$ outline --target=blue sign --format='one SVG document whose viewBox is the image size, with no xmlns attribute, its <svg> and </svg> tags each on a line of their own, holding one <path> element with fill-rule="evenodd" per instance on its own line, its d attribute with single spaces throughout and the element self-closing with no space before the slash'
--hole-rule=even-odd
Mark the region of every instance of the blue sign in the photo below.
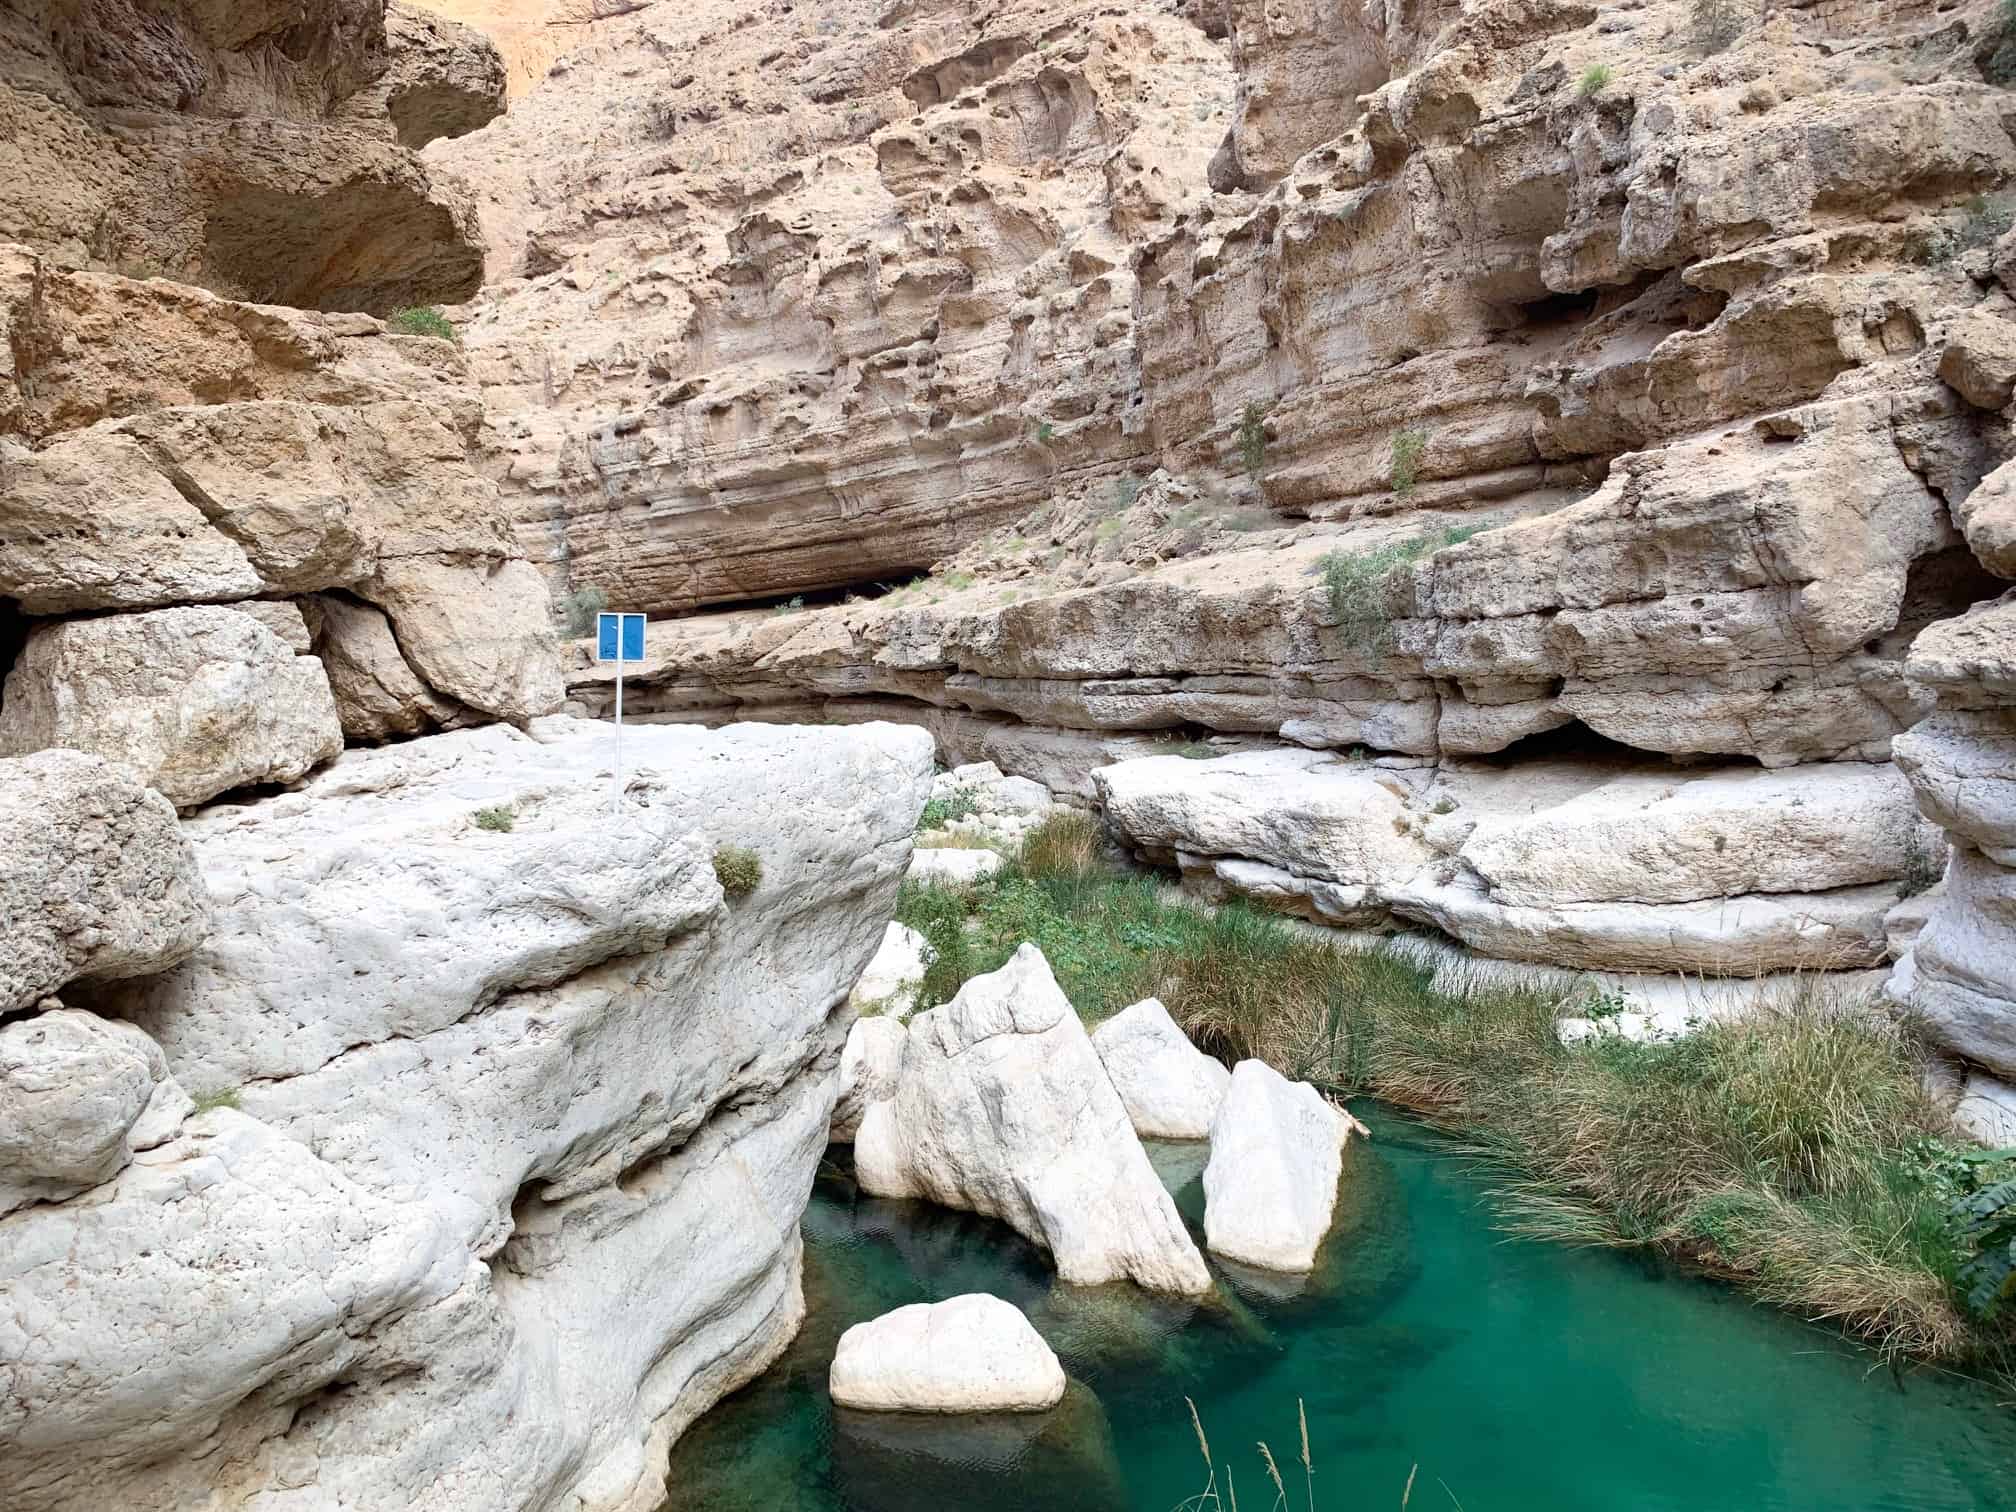
<svg viewBox="0 0 2016 1512">
<path fill-rule="evenodd" d="M 637 662 L 643 660 L 645 648 L 645 615 L 639 614 L 605 613 L 597 615 L 596 661 L 601 662 Z"/>
</svg>

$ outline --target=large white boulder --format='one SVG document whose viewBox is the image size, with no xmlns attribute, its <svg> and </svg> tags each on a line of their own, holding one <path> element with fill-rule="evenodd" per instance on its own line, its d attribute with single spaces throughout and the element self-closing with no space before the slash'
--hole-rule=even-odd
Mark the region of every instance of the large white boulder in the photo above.
<svg viewBox="0 0 2016 1512">
<path fill-rule="evenodd" d="M 165 1058 L 145 1033 L 132 1025 L 105 1020 L 89 1013 L 59 1007 L 0 1026 L 0 1215 L 32 1202 L 61 1200 L 112 1178 L 131 1160 L 138 1128 L 157 1101 L 169 1121 L 187 1109 L 187 1100 L 168 1078 Z"/>
<path fill-rule="evenodd" d="M 1001 969 L 967 981 L 953 1001 L 911 1020 L 895 1095 L 868 1108 L 855 1137 L 856 1170 L 863 1190 L 879 1195 L 921 1198 L 999 1218 L 1051 1253 L 1061 1278 L 1089 1285 L 1126 1278 L 1154 1290 L 1196 1295 L 1210 1288 L 1209 1274 L 1165 1189 L 1157 1178 L 1088 1036 L 1037 947 L 1025 943 Z"/>
<path fill-rule="evenodd" d="M 858 1012 L 869 1011 L 905 1019 L 913 1009 L 931 958 L 931 947 L 919 932 L 893 920 L 887 927 L 881 945 L 850 994 L 850 1005 Z"/>
<path fill-rule="evenodd" d="M 172 1078 L 211 1106 L 87 1193 L 0 1216 L 0 1504 L 12 1512 L 157 1511 L 198 1504 L 535 1512 L 657 1504 L 668 1445 L 699 1412 L 768 1366 L 803 1318 L 799 1224 L 833 1111 L 845 997 L 884 934 L 930 774 L 929 736 L 897 727 L 645 727 L 624 732 L 625 804 L 610 813 L 610 728 L 561 718 L 440 735 L 346 755 L 292 793 L 208 808 L 182 824 L 216 900 L 216 934 L 195 956 L 155 979 L 91 988 L 94 1006 L 155 1027 Z M 107 1074 L 76 1158 L 121 1162 L 113 1130 L 139 1098 L 138 1078 Z M 759 851 L 765 886 L 730 902 L 714 880 L 711 851 L 726 843 Z M 479 829 L 472 812 L 499 806 L 515 815 L 509 831 Z"/>
<path fill-rule="evenodd" d="M 130 771 L 91 755 L 64 749 L 0 761 L 0 1013 L 26 1007 L 73 980 L 129 977 L 167 969 L 188 956 L 207 933 L 212 915 L 193 851 L 178 826 L 174 807 L 161 795 L 141 785 Z"/>
<path fill-rule="evenodd" d="M 1233 1069 L 1230 1086 L 1210 1133 L 1210 1156 L 1204 1174 L 1206 1245 L 1214 1252 L 1261 1269 L 1308 1272 L 1334 1217 L 1343 1148 L 1349 1137 L 1352 1122 L 1306 1083 L 1292 1082 L 1258 1060 L 1246 1060 Z"/>
<path fill-rule="evenodd" d="M 1232 1076 L 1222 1064 L 1195 1048 L 1158 999 L 1148 998 L 1117 1013 L 1091 1034 L 1092 1042 L 1128 1114 L 1135 1132 L 1144 1138 L 1207 1139 Z"/>
<path fill-rule="evenodd" d="M 902 1020 L 887 1014 L 857 1019 L 851 1028 L 840 1061 L 838 1094 L 828 1137 L 837 1143 L 851 1142 L 868 1107 L 893 1095 L 899 1077 L 907 1031 Z"/>
<path fill-rule="evenodd" d="M 334 699 L 319 659 L 301 655 L 256 616 L 218 605 L 64 621 L 35 629 L 6 680 L 4 708 L 0 708 L 0 753 L 18 755 L 54 746 L 87 751 L 127 765 L 179 807 L 192 806 L 235 787 L 292 781 L 342 751 L 343 735 Z M 288 610 L 305 644 L 299 610 Z"/>
<path fill-rule="evenodd" d="M 911 1304 L 850 1328 L 841 1336 L 829 1374 L 829 1391 L 836 1405 L 864 1410 L 942 1413 L 1024 1412 L 1045 1410 L 1061 1400 L 1068 1382 L 1059 1360 L 1017 1307 L 991 1295 L 974 1293 L 935 1303 Z"/>
</svg>

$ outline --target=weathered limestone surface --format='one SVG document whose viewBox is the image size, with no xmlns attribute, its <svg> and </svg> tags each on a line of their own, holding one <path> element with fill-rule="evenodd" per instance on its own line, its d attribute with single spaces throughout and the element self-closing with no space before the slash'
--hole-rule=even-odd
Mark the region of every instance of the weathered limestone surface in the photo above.
<svg viewBox="0 0 2016 1512">
<path fill-rule="evenodd" d="M 894 1095 L 899 1080 L 907 1031 L 905 1023 L 898 1017 L 882 1014 L 857 1019 L 849 1031 L 839 1063 L 838 1092 L 828 1136 L 835 1143 L 851 1143 L 869 1107 Z"/>
<path fill-rule="evenodd" d="M 214 605 L 77 619 L 34 630 L 7 679 L 0 711 L 0 755 L 20 755 L 56 746 L 89 752 L 125 765 L 179 806 L 195 805 L 234 787 L 291 781 L 343 750 L 343 730 L 320 660 L 300 654 L 252 616 Z M 307 638 L 295 609 L 295 630 Z"/>
<path fill-rule="evenodd" d="M 833 1402 L 843 1407 L 879 1411 L 965 1413 L 1042 1411 L 1060 1402 L 1068 1382 L 1059 1360 L 1017 1307 L 991 1295 L 974 1293 L 931 1304 L 911 1304 L 850 1328 L 841 1336 L 828 1378 Z"/>
<path fill-rule="evenodd" d="M 143 786 L 132 773 L 97 757 L 73 751 L 52 750 L 0 763 L 0 917 L 7 946 L 0 954 L 0 1014 L 26 1008 L 75 980 L 142 976 L 172 967 L 195 950 L 210 928 L 211 908 L 192 850 L 167 799 Z"/>
<path fill-rule="evenodd" d="M 1309 1271 L 1332 1221 L 1350 1121 L 1307 1084 L 1289 1081 L 1260 1060 L 1240 1061 L 1210 1130 L 1210 1156 L 1203 1175 L 1207 1245 L 1215 1253 L 1264 1269 L 1294 1272 Z"/>
<path fill-rule="evenodd" d="M 1220 1063 L 1196 1049 L 1157 999 L 1150 998 L 1124 1009 L 1100 1025 L 1090 1038 L 1137 1134 L 1144 1138 L 1207 1139 L 1231 1077 Z"/>
<path fill-rule="evenodd" d="M 28 666 L 68 644 L 146 638 L 159 626 L 194 624 L 192 606 L 344 592 L 318 620 L 313 644 L 327 668 L 293 659 L 289 700 L 327 706 L 338 684 L 337 710 L 351 739 L 379 739 L 490 718 L 523 720 L 556 710 L 563 697 L 544 588 L 519 554 L 494 490 L 468 459 L 481 405 L 452 346 L 429 338 L 388 336 L 376 320 L 239 304 L 179 285 L 67 272 L 23 248 L 0 248 L 0 472 L 0 597 L 39 617 L 126 611 L 125 616 L 36 625 L 17 675 L 47 685 L 62 669 Z M 251 723 L 224 763 L 285 780 L 306 767 L 274 758 L 273 738 L 249 707 L 223 716 Z M 234 672 L 214 658 L 217 699 L 238 701 L 224 683 L 270 678 L 250 646 Z M 255 612 L 267 623 L 291 616 L 290 648 L 302 652 L 299 609 L 275 602 Z M 167 740 L 173 746 L 224 740 L 192 727 Z M 151 769 L 161 754 L 143 743 L 121 758 Z M 326 742 L 295 737 L 286 748 L 327 756 Z M 39 738 L 56 738 L 50 718 L 39 713 Z"/>
<path fill-rule="evenodd" d="M 833 1108 L 843 1000 L 881 937 L 931 774 L 928 739 L 903 729 L 636 731 L 625 736 L 625 821 L 610 826 L 606 729 L 542 719 L 527 733 L 496 725 L 343 756 L 292 793 L 206 809 L 183 825 L 215 905 L 211 935 L 183 965 L 138 982 L 67 989 L 121 1027 L 54 1010 L 8 1026 L 0 1060 L 14 1080 L 49 1062 L 17 1046 L 83 1020 L 98 1097 L 71 1105 L 71 1166 L 37 1179 L 101 1184 L 0 1217 L 0 1349 L 13 1369 L 0 1417 L 0 1503 L 29 1512 L 110 1506 L 162 1512 L 208 1497 L 299 1507 L 554 1508 L 654 1505 L 668 1444 L 700 1410 L 765 1367 L 801 1317 L 798 1223 Z M 214 1107 L 118 1144 L 149 1060 Z M 709 859 L 722 842 L 757 848 L 765 882 L 746 898 L 724 901 Z M 516 816 L 510 831 L 478 829 L 472 811 L 504 805 Z"/>
<path fill-rule="evenodd" d="M 438 184 L 409 148 L 444 132 L 468 129 L 501 107 L 502 67 L 487 41 L 393 7 L 389 26 L 384 0 L 254 0 L 226 5 L 177 0 L 137 8 L 116 0 L 32 0 L 10 8 L 0 38 L 0 240 L 30 242 L 61 266 L 162 275 L 248 299 L 316 308 L 390 310 L 474 293 L 483 263 L 476 218 L 465 194 Z"/>
<path fill-rule="evenodd" d="M 894 1096 L 869 1106 L 855 1135 L 856 1170 L 863 1190 L 882 1196 L 918 1197 L 1002 1219 L 1050 1253 L 1063 1280 L 1088 1285 L 1128 1278 L 1152 1290 L 1194 1295 L 1209 1290 L 1210 1276 L 1142 1148 L 1082 1024 L 1035 946 L 1024 943 L 1002 969 L 967 981 L 953 1001 L 910 1020 Z"/>
</svg>

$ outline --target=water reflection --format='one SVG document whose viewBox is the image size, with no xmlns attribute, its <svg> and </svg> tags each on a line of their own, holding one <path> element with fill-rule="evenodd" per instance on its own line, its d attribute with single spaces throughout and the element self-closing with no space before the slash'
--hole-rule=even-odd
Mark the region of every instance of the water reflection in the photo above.
<svg viewBox="0 0 2016 1512">
<path fill-rule="evenodd" d="M 1307 1403 L 1320 1507 L 1396 1506 L 1411 1464 L 1422 1464 L 1414 1507 L 1578 1512 L 1962 1512 L 2010 1506 L 2016 1420 L 1981 1385 L 1926 1376 L 1893 1383 L 1847 1344 L 1640 1257 L 1507 1242 L 1492 1231 L 1476 1179 L 1436 1136 L 1396 1117 L 1362 1109 L 1376 1136 L 1348 1154 L 1338 1227 L 1303 1281 L 1214 1264 L 1220 1285 L 1207 1299 L 1158 1299 L 1126 1285 L 1081 1289 L 1060 1284 L 1035 1249 L 1002 1224 L 921 1204 L 861 1197 L 841 1153 L 822 1170 L 806 1220 L 808 1325 L 775 1369 L 699 1422 L 675 1452 L 668 1509 L 858 1512 L 990 1512 L 991 1508 L 1168 1509 L 1200 1488 L 1203 1474 L 1183 1397 L 1195 1397 L 1215 1447 L 1262 1506 L 1256 1440 L 1267 1439 L 1285 1464 L 1297 1447 L 1296 1398 Z M 844 1328 L 896 1306 L 984 1290 L 1018 1304 L 1061 1357 L 1074 1384 L 1051 1414 L 981 1421 L 836 1412 L 825 1395 L 825 1372 Z M 1157 1145 L 1150 1155 L 1201 1242 L 1203 1147 Z"/>
</svg>

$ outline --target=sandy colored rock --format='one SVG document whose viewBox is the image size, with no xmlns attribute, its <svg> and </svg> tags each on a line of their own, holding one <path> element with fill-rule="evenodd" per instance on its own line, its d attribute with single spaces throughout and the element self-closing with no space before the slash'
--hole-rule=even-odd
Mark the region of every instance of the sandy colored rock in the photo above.
<svg viewBox="0 0 2016 1512">
<path fill-rule="evenodd" d="M 353 117 L 337 107 L 367 91 L 392 67 L 383 5 L 371 0 L 258 1 L 226 8 L 180 0 L 149 9 L 145 23 L 123 8 L 84 0 L 56 0 L 21 13 L 0 39 L 0 135 L 9 143 L 0 170 L 0 238 L 30 242 L 69 267 L 91 266 L 169 276 L 261 301 L 333 309 L 390 309 L 473 294 L 481 271 L 480 235 L 466 197 L 434 182 L 380 106 Z M 413 96 L 402 65 L 393 95 L 395 117 Z M 395 28 L 402 51 L 417 40 L 404 28 Z"/>
<path fill-rule="evenodd" d="M 1203 1175 L 1207 1245 L 1213 1252 L 1265 1270 L 1308 1272 L 1331 1225 L 1350 1122 L 1306 1083 L 1291 1082 L 1259 1060 L 1245 1060 L 1236 1065 L 1210 1131 L 1210 1158 Z"/>
<path fill-rule="evenodd" d="M 55 747 L 91 752 L 130 769 L 180 807 L 193 806 L 233 787 L 293 781 L 342 750 L 342 731 L 321 663 L 296 652 L 251 616 L 223 607 L 193 607 L 70 621 L 35 629 L 6 680 L 4 706 L 0 706 L 0 752 L 15 756 Z"/>
<path fill-rule="evenodd" d="M 457 137 L 479 128 L 503 113 L 505 105 L 506 65 L 495 44 L 480 31 L 433 12 L 439 7 L 412 5 L 390 0 L 383 13 L 390 67 L 375 85 L 347 103 L 347 115 L 361 123 L 390 121 L 401 147 L 416 151 L 436 139 Z"/>
<path fill-rule="evenodd" d="M 1081 1023 L 1036 947 L 1024 943 L 1002 969 L 969 980 L 952 1001 L 911 1019 L 894 1097 L 870 1105 L 855 1136 L 856 1171 L 864 1191 L 883 1196 L 918 1197 L 1000 1218 L 1050 1253 L 1060 1279 L 1088 1285 L 1127 1278 L 1151 1290 L 1197 1295 L 1210 1287 L 1210 1277 L 1145 1154 Z"/>
<path fill-rule="evenodd" d="M 849 1328 L 840 1339 L 829 1374 L 829 1391 L 836 1405 L 857 1410 L 956 1413 L 1043 1411 L 1061 1401 L 1067 1382 L 1056 1356 L 1016 1306 L 995 1297 L 975 1292 L 936 1303 L 911 1304 Z"/>
<path fill-rule="evenodd" d="M 81 977 L 105 980 L 161 972 L 188 956 L 210 930 L 211 906 L 194 857 L 168 800 L 142 785 L 132 772 L 90 755 L 65 749 L 0 761 L 0 876 L 0 932 L 9 947 L 0 957 L 0 1013 L 23 1009 Z"/>
<path fill-rule="evenodd" d="M 1961 317 L 1951 330 L 1938 369 L 1940 377 L 1959 391 L 1969 403 L 1986 410 L 2000 410 L 2016 395 L 2016 312 L 1974 310 Z"/>
<path fill-rule="evenodd" d="M 1219 1062 L 1196 1049 L 1157 999 L 1150 998 L 1120 1011 L 1093 1031 L 1092 1042 L 1137 1134 L 1144 1138 L 1201 1140 L 1208 1137 L 1231 1076 Z"/>
<path fill-rule="evenodd" d="M 1975 556 L 1990 570 L 2003 577 L 2016 577 L 2016 469 L 2016 463 L 2003 463 L 1954 505 L 1954 517 Z"/>
<path fill-rule="evenodd" d="M 306 602 L 312 619 L 313 649 L 323 665 L 346 740 L 373 742 L 473 721 L 478 717 L 464 707 L 432 691 L 407 660 L 384 613 L 372 606 L 336 595 L 316 595 Z"/>
</svg>

